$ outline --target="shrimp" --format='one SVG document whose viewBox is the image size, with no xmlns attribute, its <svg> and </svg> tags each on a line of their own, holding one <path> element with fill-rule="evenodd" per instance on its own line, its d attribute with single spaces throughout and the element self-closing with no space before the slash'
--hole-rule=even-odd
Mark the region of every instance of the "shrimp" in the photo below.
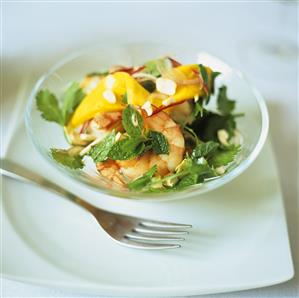
<svg viewBox="0 0 299 298">
<path fill-rule="evenodd" d="M 96 164 L 97 169 L 101 174 L 103 176 L 109 180 L 112 181 L 121 186 L 124 186 L 126 183 L 125 178 L 121 173 L 119 170 L 119 166 L 118 165 L 115 161 L 111 160 L 109 160 L 104 162 L 98 163 Z"/>
<path fill-rule="evenodd" d="M 184 138 L 179 126 L 164 112 L 162 111 L 158 113 L 144 119 L 145 127 L 148 129 L 160 132 L 164 135 L 167 140 L 169 144 L 169 154 L 162 154 L 158 155 L 152 152 L 148 152 L 132 160 L 115 161 L 120 168 L 120 172 L 126 177 L 130 180 L 136 179 L 141 176 L 151 168 L 152 166 L 157 165 L 157 174 L 163 176 L 169 173 L 174 171 L 177 166 L 182 162 L 185 149 L 185 145 Z"/>
<path fill-rule="evenodd" d="M 146 152 L 146 153 L 131 160 L 108 160 L 97 164 L 97 168 L 101 175 L 121 186 L 125 185 L 130 181 L 135 179 L 141 176 L 145 173 L 152 167 L 155 165 L 157 166 L 157 174 L 163 176 L 167 175 L 168 173 L 173 172 L 183 159 L 185 151 L 185 145 L 184 138 L 179 126 L 171 119 L 167 113 L 162 111 L 144 119 L 144 124 L 147 129 L 160 132 L 165 136 L 169 144 L 169 154 L 162 154 L 158 155 L 151 151 Z"/>
</svg>

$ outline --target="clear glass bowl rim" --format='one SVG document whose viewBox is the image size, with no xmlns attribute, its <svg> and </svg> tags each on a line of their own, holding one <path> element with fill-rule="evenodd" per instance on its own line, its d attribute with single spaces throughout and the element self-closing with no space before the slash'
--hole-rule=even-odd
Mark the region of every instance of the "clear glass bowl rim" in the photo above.
<svg viewBox="0 0 299 298">
<path fill-rule="evenodd" d="M 100 188 L 91 182 L 81 180 L 76 174 L 72 174 L 62 169 L 59 165 L 55 163 L 49 155 L 45 154 L 41 144 L 36 139 L 32 128 L 31 115 L 31 111 L 35 102 L 35 97 L 40 88 L 47 79 L 61 67 L 75 59 L 83 55 L 96 50 L 97 49 L 102 49 L 111 47 L 142 46 L 146 45 L 151 47 L 156 46 L 158 47 L 181 48 L 174 45 L 169 45 L 158 43 L 153 43 L 141 42 L 139 43 L 110 43 L 106 46 L 100 45 L 91 46 L 74 52 L 68 55 L 55 64 L 45 73 L 38 79 L 31 92 L 27 104 L 25 114 L 25 127 L 31 141 L 37 149 L 40 154 L 57 170 L 80 183 L 82 187 L 90 186 L 92 190 L 97 192 L 97 193 L 124 198 L 151 201 L 160 201 L 180 199 L 194 197 L 213 190 L 220 187 L 234 179 L 246 170 L 253 162 L 257 157 L 263 147 L 268 135 L 269 125 L 269 118 L 267 106 L 261 94 L 248 80 L 241 72 L 229 66 L 233 72 L 243 80 L 244 80 L 254 95 L 260 110 L 262 123 L 259 137 L 253 149 L 247 157 L 241 161 L 241 163 L 223 176 L 214 180 L 208 181 L 209 187 L 207 188 L 201 188 L 201 185 L 192 186 L 192 191 L 185 190 L 177 192 L 161 193 L 143 193 L 130 191 L 125 194 L 119 191 L 112 190 L 104 187 Z M 229 65 L 221 59 L 219 60 Z M 190 51 L 194 50 L 196 53 L 195 49 L 190 49 Z"/>
</svg>

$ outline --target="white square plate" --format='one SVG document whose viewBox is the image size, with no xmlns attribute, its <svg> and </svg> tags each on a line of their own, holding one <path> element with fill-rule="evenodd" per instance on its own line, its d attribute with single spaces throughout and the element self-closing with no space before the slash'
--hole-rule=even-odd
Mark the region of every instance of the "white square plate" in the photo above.
<svg viewBox="0 0 299 298">
<path fill-rule="evenodd" d="M 195 199 L 165 202 L 138 202 L 86 193 L 81 188 L 43 161 L 35 150 L 25 134 L 22 117 L 15 117 L 21 120 L 16 124 L 14 134 L 7 151 L 7 157 L 40 173 L 87 198 L 108 209 L 150 218 L 186 223 L 191 223 L 194 227 L 180 249 L 165 251 L 139 251 L 123 247 L 110 240 L 88 213 L 76 206 L 43 190 L 4 178 L 2 191 L 3 255 L 2 273 L 3 277 L 45 285 L 58 287 L 78 292 L 101 295 L 148 296 L 191 295 L 232 291 L 255 288 L 280 283 L 288 280 L 294 276 L 282 199 L 277 171 L 269 140 L 260 155 L 251 167 L 237 179 L 225 186 Z"/>
</svg>

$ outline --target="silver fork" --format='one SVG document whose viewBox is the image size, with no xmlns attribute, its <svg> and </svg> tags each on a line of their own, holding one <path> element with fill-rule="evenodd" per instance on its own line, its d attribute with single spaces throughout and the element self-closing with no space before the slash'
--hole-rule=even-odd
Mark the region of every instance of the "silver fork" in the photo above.
<svg viewBox="0 0 299 298">
<path fill-rule="evenodd" d="M 97 221 L 100 226 L 104 229 L 111 238 L 120 244 L 128 247 L 140 249 L 152 249 L 150 250 L 177 248 L 182 247 L 175 242 L 184 240 L 183 235 L 188 234 L 187 229 L 193 227 L 190 225 L 151 220 L 113 213 L 103 210 L 96 207 L 56 184 L 33 172 L 13 162 L 6 159 L 1 159 L 1 174 L 11 178 L 36 185 L 47 189 L 79 205 L 91 213 Z"/>
</svg>

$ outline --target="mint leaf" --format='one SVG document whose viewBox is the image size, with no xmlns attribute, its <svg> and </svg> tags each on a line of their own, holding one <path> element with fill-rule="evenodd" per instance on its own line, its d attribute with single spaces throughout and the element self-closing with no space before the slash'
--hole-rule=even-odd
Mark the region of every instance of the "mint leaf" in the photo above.
<svg viewBox="0 0 299 298">
<path fill-rule="evenodd" d="M 205 67 L 201 64 L 197 65 L 199 66 L 200 72 L 206 86 L 210 85 L 209 84 L 209 79 L 207 71 Z"/>
<path fill-rule="evenodd" d="M 84 97 L 85 95 L 84 93 L 77 82 L 73 82 L 68 88 L 65 92 L 62 98 L 62 108 L 61 108 L 64 121 L 64 124 L 67 124 L 69 120 L 71 115 L 80 103 Z"/>
<path fill-rule="evenodd" d="M 228 99 L 227 94 L 227 87 L 225 86 L 221 86 L 223 87 L 219 88 L 219 93 L 217 99 L 217 107 L 220 112 L 224 115 L 228 115 L 234 110 L 236 101 Z"/>
<path fill-rule="evenodd" d="M 136 185 L 131 186 L 131 189 L 135 189 L 139 190 L 141 189 L 145 191 L 154 192 L 168 191 L 184 189 L 188 186 L 203 182 L 205 178 L 208 178 L 216 176 L 216 174 L 212 168 L 210 167 L 208 163 L 204 164 L 197 164 L 191 157 L 186 157 L 178 167 L 175 173 L 162 177 L 155 177 L 151 176 L 152 172 L 150 172 L 151 174 L 143 176 L 132 182 L 135 183 L 136 180 Z"/>
<path fill-rule="evenodd" d="M 210 75 L 211 76 L 209 76 L 205 66 L 201 64 L 199 64 L 200 73 L 201 73 L 203 79 L 205 84 L 208 88 L 209 92 L 209 94 L 213 94 L 214 92 L 214 85 L 216 77 L 221 74 L 220 72 L 216 72 L 212 71 Z"/>
<path fill-rule="evenodd" d="M 127 138 L 119 141 L 115 143 L 114 144 L 110 150 L 108 154 L 108 158 L 115 160 L 127 160 L 132 159 L 139 155 L 143 152 L 145 147 L 143 138 L 131 138 L 129 137 Z"/>
<path fill-rule="evenodd" d="M 213 177 L 215 176 L 215 172 L 213 171 L 209 165 L 210 164 L 194 164 L 194 162 L 191 169 L 191 173 L 192 172 L 198 176 L 197 183 L 200 183 L 204 181 L 204 179 L 208 178 Z"/>
<path fill-rule="evenodd" d="M 41 116 L 46 120 L 50 121 L 55 122 L 61 125 L 64 125 L 63 116 L 60 110 L 58 101 L 55 95 L 53 94 L 48 90 L 40 90 L 36 96 L 36 102 L 38 110 L 42 113 Z"/>
<path fill-rule="evenodd" d="M 201 64 L 199 64 L 199 67 L 201 75 L 204 81 L 204 83 L 207 89 L 206 91 L 207 93 L 205 98 L 206 104 L 208 104 L 210 99 L 210 95 L 214 93 L 215 78 L 221 73 L 219 72 L 211 72 L 210 76 L 209 76 L 205 66 Z"/>
<path fill-rule="evenodd" d="M 54 160 L 62 165 L 71 169 L 79 169 L 83 168 L 84 164 L 80 155 L 72 155 L 68 150 L 60 149 L 56 149 L 52 148 L 50 152 L 51 152 L 51 155 Z"/>
<path fill-rule="evenodd" d="M 178 169 L 175 175 L 178 177 L 182 177 L 186 175 L 192 174 L 196 174 L 198 177 L 199 179 L 199 176 L 215 176 L 214 172 L 213 171 L 208 164 L 197 164 L 192 158 L 188 157 L 186 157 L 178 168 Z"/>
<path fill-rule="evenodd" d="M 115 141 L 115 137 L 116 135 L 114 130 L 113 132 L 108 135 L 99 143 L 92 147 L 88 154 L 96 163 L 99 162 L 105 161 L 108 157 L 110 151 Z"/>
<path fill-rule="evenodd" d="M 205 178 L 210 178 L 216 176 L 214 172 L 208 164 L 198 164 L 193 160 L 192 159 L 187 157 L 182 164 L 182 166 L 178 171 L 176 175 L 177 176 L 181 178 L 175 187 L 177 189 L 179 189 L 184 188 L 191 185 L 203 182 Z"/>
<path fill-rule="evenodd" d="M 153 165 L 155 166 L 151 167 L 149 171 L 144 174 L 144 175 L 138 178 L 133 181 L 128 183 L 127 185 L 130 190 L 140 190 L 147 186 L 151 181 L 152 177 L 153 177 L 157 170 L 157 165 Z"/>
<path fill-rule="evenodd" d="M 166 138 L 162 133 L 155 131 L 149 131 L 149 132 L 148 136 L 151 142 L 152 148 L 155 154 L 169 154 L 169 144 Z"/>
<path fill-rule="evenodd" d="M 217 149 L 212 156 L 208 159 L 208 163 L 215 168 L 222 166 L 224 166 L 232 162 L 235 158 L 240 149 L 240 146 L 238 146 L 232 145 L 232 146 L 220 148 Z"/>
<path fill-rule="evenodd" d="M 208 155 L 212 154 L 219 146 L 219 144 L 213 141 L 209 141 L 205 143 L 201 143 L 196 146 L 193 150 L 191 156 L 194 158 L 206 157 Z"/>
<path fill-rule="evenodd" d="M 143 119 L 141 115 L 135 108 L 130 105 L 123 110 L 122 117 L 122 123 L 124 128 L 129 135 L 133 137 L 137 137 L 141 135 L 142 134 L 143 124 Z"/>
</svg>

